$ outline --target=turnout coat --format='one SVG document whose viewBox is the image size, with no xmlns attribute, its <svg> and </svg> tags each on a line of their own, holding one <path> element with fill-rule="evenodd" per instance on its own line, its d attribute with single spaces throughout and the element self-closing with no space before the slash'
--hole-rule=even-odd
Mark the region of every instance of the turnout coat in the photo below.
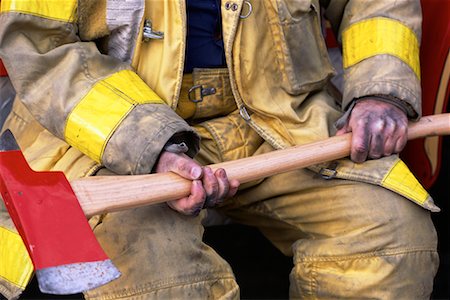
<svg viewBox="0 0 450 300">
<path fill-rule="evenodd" d="M 188 155 L 195 156 L 200 144 L 196 131 L 175 112 L 181 110 L 179 96 L 182 83 L 186 40 L 186 3 L 182 0 L 132 0 L 128 1 L 108 0 L 26 1 L 2 0 L 0 19 L 0 53 L 17 94 L 13 110 L 4 126 L 12 130 L 34 170 L 63 170 L 69 178 L 93 175 L 102 165 L 119 174 L 141 174 L 150 172 L 165 144 L 175 135 L 189 146 Z M 368 96 L 378 96 L 403 108 L 412 120 L 421 116 L 419 49 L 421 30 L 421 2 L 412 0 L 396 1 L 387 0 L 373 1 L 263 0 L 259 1 L 222 0 L 221 7 L 224 48 L 231 88 L 237 108 L 234 113 L 275 149 L 279 149 L 323 139 L 335 133 L 334 122 L 350 107 L 354 100 Z M 325 176 L 370 182 L 395 191 L 425 208 L 437 210 L 430 197 L 399 158 L 395 155 L 357 165 L 346 159 L 309 168 Z M 341 99 L 331 96 L 329 80 L 336 73 L 329 60 L 324 38 L 325 19 L 330 23 L 343 47 L 344 88 Z M 1 276 L 8 279 L 0 291 L 6 294 L 25 286 L 28 279 L 16 265 L 15 270 Z M 216 130 L 217 145 L 227 144 L 233 134 L 220 126 L 221 122 L 213 119 L 205 123 L 205 128 Z M 230 155 L 223 154 L 224 161 L 247 156 L 246 146 Z M 144 31 L 152 33 L 150 39 L 143 36 Z M 24 254 L 17 251 L 12 259 Z"/>
</svg>

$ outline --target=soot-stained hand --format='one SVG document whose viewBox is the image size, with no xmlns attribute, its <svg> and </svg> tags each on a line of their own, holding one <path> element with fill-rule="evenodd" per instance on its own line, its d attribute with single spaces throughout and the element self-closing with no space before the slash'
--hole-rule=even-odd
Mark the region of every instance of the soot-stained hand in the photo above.
<svg viewBox="0 0 450 300">
<path fill-rule="evenodd" d="M 182 153 L 175 153 L 164 151 L 161 154 L 155 169 L 157 173 L 166 172 L 173 172 L 187 179 L 192 180 L 191 193 L 190 195 L 181 199 L 167 202 L 172 209 L 186 215 L 198 215 L 202 208 L 207 208 L 214 207 L 224 202 L 226 199 L 235 195 L 238 189 L 240 183 L 236 180 L 229 180 L 224 169 L 218 169 L 214 171 L 209 167 L 203 167 L 186 155 Z"/>
<path fill-rule="evenodd" d="M 406 113 L 396 106 L 387 102 L 380 101 L 375 98 L 367 98 L 356 103 L 347 122 L 342 128 L 338 128 L 337 135 L 340 135 L 349 132 L 353 133 L 351 145 L 351 159 L 356 162 L 362 162 L 368 159 L 374 159 L 400 152 L 405 147 L 407 140 L 408 119 Z"/>
</svg>

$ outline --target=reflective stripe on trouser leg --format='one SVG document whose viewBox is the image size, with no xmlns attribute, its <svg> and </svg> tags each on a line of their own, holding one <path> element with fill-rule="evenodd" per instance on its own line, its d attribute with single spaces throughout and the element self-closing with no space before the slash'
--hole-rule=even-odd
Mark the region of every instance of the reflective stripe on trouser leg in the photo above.
<svg viewBox="0 0 450 300">
<path fill-rule="evenodd" d="M 107 214 L 95 228 L 94 231 L 100 243 L 107 254 L 122 273 L 120 278 L 100 288 L 90 291 L 84 295 L 89 299 L 129 299 L 237 299 L 239 295 L 239 290 L 230 267 L 215 251 L 202 242 L 203 228 L 200 223 L 201 217 L 184 216 L 169 208 L 167 204 L 163 203 L 116 213 Z"/>
<path fill-rule="evenodd" d="M 5 208 L 2 200 L 0 198 L 0 293 L 7 298 L 16 298 L 21 294 L 29 282 L 33 273 L 34 268 L 25 246 L 20 236 L 17 232 Z"/>
<path fill-rule="evenodd" d="M 222 209 L 235 220 L 259 227 L 264 234 L 287 255 L 294 254 L 295 266 L 291 274 L 291 298 L 347 298 L 352 297 L 378 299 L 424 299 L 429 298 L 438 264 L 436 233 L 428 211 L 392 192 L 377 186 L 342 180 L 323 180 L 315 173 L 305 170 L 299 170 L 271 177 L 256 186 L 242 191 Z"/>
</svg>

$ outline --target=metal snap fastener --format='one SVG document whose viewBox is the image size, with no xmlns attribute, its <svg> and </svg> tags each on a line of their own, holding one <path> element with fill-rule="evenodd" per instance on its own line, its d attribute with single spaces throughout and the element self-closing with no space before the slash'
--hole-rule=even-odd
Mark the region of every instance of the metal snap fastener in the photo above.
<svg viewBox="0 0 450 300">
<path fill-rule="evenodd" d="M 163 39 L 164 37 L 164 33 L 160 31 L 157 31 L 152 28 L 152 24 L 151 20 L 147 19 L 146 19 L 144 23 L 142 39 L 146 42 L 150 41 L 152 39 Z"/>
</svg>

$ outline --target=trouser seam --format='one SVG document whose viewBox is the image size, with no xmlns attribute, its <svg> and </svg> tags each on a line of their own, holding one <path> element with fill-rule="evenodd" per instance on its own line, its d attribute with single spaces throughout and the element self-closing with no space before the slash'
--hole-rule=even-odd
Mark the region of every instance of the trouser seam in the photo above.
<svg viewBox="0 0 450 300">
<path fill-rule="evenodd" d="M 345 261 L 357 259 L 371 258 L 375 257 L 386 256 L 391 256 L 407 254 L 423 252 L 436 252 L 436 249 L 430 248 L 406 248 L 408 249 L 396 250 L 389 250 L 377 251 L 366 253 L 352 255 L 336 256 L 329 256 L 311 255 L 299 257 L 295 257 L 295 262 L 318 262 L 339 261 Z"/>
<path fill-rule="evenodd" d="M 85 299 L 105 299 L 103 300 L 117 299 L 134 296 L 135 297 L 140 296 L 146 293 L 161 290 L 189 285 L 197 283 L 214 281 L 223 280 L 235 280 L 234 276 L 226 275 L 221 277 L 208 279 L 207 278 L 197 277 L 193 279 L 189 279 L 178 283 L 174 285 L 169 285 L 177 280 L 172 279 L 172 280 L 161 281 L 156 284 L 147 284 L 139 286 L 132 288 L 122 289 L 111 294 L 107 295 L 101 295 L 97 294 L 91 295 L 87 294 Z"/>
<path fill-rule="evenodd" d="M 399 250 L 377 251 L 369 253 L 357 255 L 343 256 L 338 256 L 322 257 L 323 259 L 317 256 L 312 259 L 309 259 L 305 257 L 302 259 L 296 259 L 295 264 L 297 268 L 304 268 L 310 270 L 310 275 L 308 279 L 305 278 L 305 282 L 303 292 L 307 298 L 312 297 L 315 299 L 317 296 L 318 288 L 319 284 L 317 279 L 321 263 L 330 262 L 339 262 L 354 261 L 360 259 L 371 259 L 378 258 L 386 256 L 393 256 L 409 254 L 436 253 L 438 252 L 434 249 L 420 248 L 409 248 L 404 250 Z"/>
<path fill-rule="evenodd" d="M 316 292 L 317 288 L 317 265 L 315 264 L 313 264 L 311 269 L 312 269 L 310 288 L 311 288 L 311 296 L 314 295 L 316 295 L 317 291 Z"/>
</svg>

